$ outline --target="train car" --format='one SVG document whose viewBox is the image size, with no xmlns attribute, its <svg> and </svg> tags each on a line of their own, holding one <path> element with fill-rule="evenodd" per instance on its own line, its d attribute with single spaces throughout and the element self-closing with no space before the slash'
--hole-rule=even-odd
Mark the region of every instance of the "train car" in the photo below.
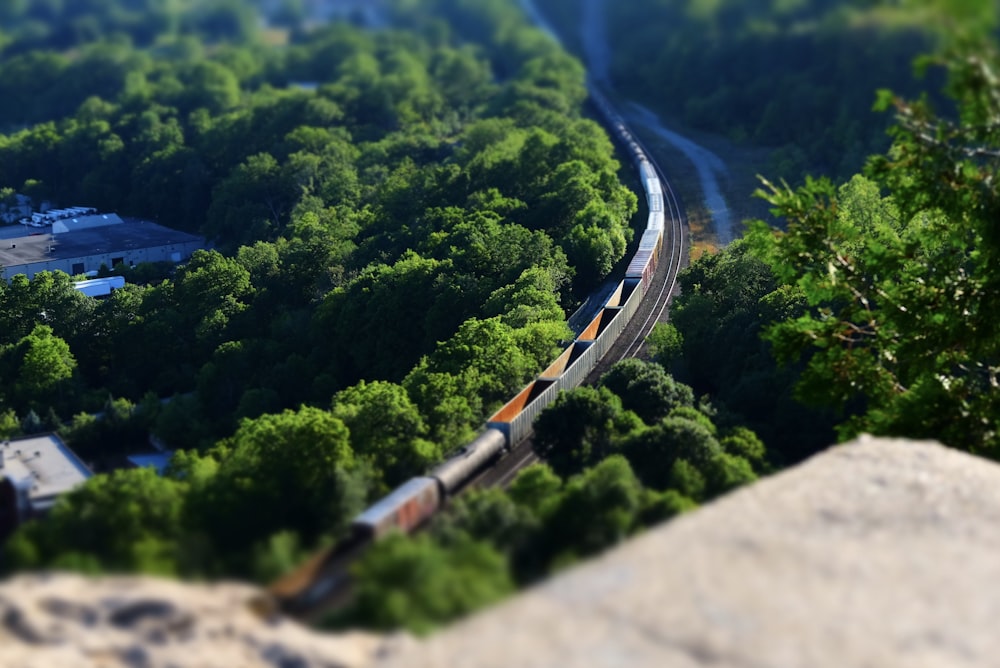
<svg viewBox="0 0 1000 668">
<path fill-rule="evenodd" d="M 437 511 L 442 501 L 442 491 L 437 479 L 430 477 L 417 477 L 408 481 L 359 515 L 352 521 L 351 528 L 354 535 L 376 540 L 394 529 L 407 533 L 421 525 Z"/>
<path fill-rule="evenodd" d="M 640 281 L 644 291 L 648 289 L 656 270 L 662 242 L 662 231 L 646 229 L 641 239 L 639 247 L 632 259 L 626 271 L 626 279 L 632 279 Z"/>
<path fill-rule="evenodd" d="M 632 282 L 636 282 L 641 285 L 644 292 L 647 291 L 650 284 L 655 273 L 656 262 L 652 250 L 639 250 L 633 257 L 628 267 L 626 279 Z"/>
<path fill-rule="evenodd" d="M 654 229 L 647 229 L 640 240 L 639 248 L 645 248 L 652 247 L 654 250 L 654 256 L 658 259 L 663 249 L 664 234 L 663 234 L 662 230 Z"/>
<path fill-rule="evenodd" d="M 664 210 L 664 201 L 662 193 L 651 193 L 647 199 L 648 208 L 651 213 L 660 212 L 661 214 Z"/>
<path fill-rule="evenodd" d="M 652 163 L 647 160 L 642 160 L 639 165 L 640 176 L 645 190 L 647 182 L 653 179 L 658 179 Z"/>
<path fill-rule="evenodd" d="M 628 322 L 624 315 L 623 308 L 609 308 L 605 307 L 579 336 L 577 340 L 593 342 L 594 354 L 598 360 L 602 358 L 621 334 Z"/>
<path fill-rule="evenodd" d="M 452 495 L 456 493 L 480 471 L 501 455 L 506 446 L 506 437 L 502 431 L 494 428 L 488 428 L 471 443 L 464 446 L 460 451 L 432 470 L 429 475 L 439 481 L 445 494 Z"/>
<path fill-rule="evenodd" d="M 665 228 L 665 212 L 661 210 L 659 211 L 651 211 L 647 221 L 647 230 L 656 230 L 663 231 Z"/>
<path fill-rule="evenodd" d="M 504 433 L 508 448 L 512 448 L 530 435 L 535 418 L 555 399 L 559 389 L 559 384 L 551 380 L 536 380 L 526 387 L 499 411 L 491 417 L 487 423 L 487 428 L 496 429 Z"/>
<path fill-rule="evenodd" d="M 550 380 L 556 382 L 560 391 L 572 389 L 579 386 L 586 378 L 596 365 L 597 359 L 592 350 L 593 341 L 574 341 L 549 367 L 540 374 L 539 379 L 544 380 Z"/>
<path fill-rule="evenodd" d="M 646 182 L 647 204 L 650 211 L 664 211 L 664 202 L 663 193 L 660 180 L 655 177 Z"/>
<path fill-rule="evenodd" d="M 616 290 L 605 304 L 606 307 L 617 307 L 623 310 L 623 315 L 626 320 L 631 320 L 637 310 L 645 293 L 645 287 L 639 282 L 626 280 L 621 282 Z"/>
</svg>

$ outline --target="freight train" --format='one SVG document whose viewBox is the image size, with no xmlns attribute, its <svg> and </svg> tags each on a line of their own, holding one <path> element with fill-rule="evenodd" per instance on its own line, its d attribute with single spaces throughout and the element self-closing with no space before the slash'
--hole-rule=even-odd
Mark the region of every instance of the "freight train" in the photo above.
<svg viewBox="0 0 1000 668">
<path fill-rule="evenodd" d="M 329 579 L 342 577 L 335 565 L 349 561 L 365 545 L 392 531 L 410 532 L 430 518 L 441 506 L 485 469 L 530 435 L 534 421 L 542 411 L 554 401 L 559 392 L 579 386 L 616 341 L 632 318 L 651 285 L 664 242 L 664 188 L 655 168 L 640 144 L 602 94 L 592 87 L 591 99 L 606 125 L 629 156 L 638 172 L 645 193 L 648 210 L 647 224 L 635 253 L 630 260 L 624 277 L 593 319 L 552 364 L 488 420 L 484 431 L 473 441 L 424 476 L 413 478 L 370 507 L 352 521 L 350 537 L 337 548 L 316 557 L 303 568 L 272 586 L 272 591 L 289 611 L 307 609 L 336 585 Z"/>
</svg>

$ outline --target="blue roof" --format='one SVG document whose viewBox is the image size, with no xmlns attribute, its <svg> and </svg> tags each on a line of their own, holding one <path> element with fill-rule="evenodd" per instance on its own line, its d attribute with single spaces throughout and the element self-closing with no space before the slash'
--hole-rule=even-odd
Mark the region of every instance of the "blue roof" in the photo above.
<svg viewBox="0 0 1000 668">
<path fill-rule="evenodd" d="M 138 468 L 149 467 L 153 467 L 158 475 L 163 475 L 169 462 L 173 455 L 173 452 L 156 453 L 133 455 L 128 456 L 127 459 Z"/>
</svg>

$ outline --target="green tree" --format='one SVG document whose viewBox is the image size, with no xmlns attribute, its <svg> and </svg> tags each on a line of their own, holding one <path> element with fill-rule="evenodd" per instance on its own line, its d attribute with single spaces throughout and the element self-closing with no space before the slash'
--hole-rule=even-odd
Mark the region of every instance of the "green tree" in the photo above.
<svg viewBox="0 0 1000 668">
<path fill-rule="evenodd" d="M 436 540 L 446 546 L 468 538 L 488 544 L 515 563 L 521 555 L 533 548 L 533 543 L 542 525 L 541 519 L 530 510 L 517 502 L 503 490 L 495 488 L 480 490 L 474 490 L 459 497 L 446 513 L 441 513 L 434 518 L 430 531 Z"/>
<path fill-rule="evenodd" d="M 710 498 L 727 492 L 756 480 L 757 477 L 748 461 L 740 456 L 732 455 L 724 452 L 720 452 L 713 455 L 705 467 L 705 477 L 707 485 L 707 492 Z"/>
<path fill-rule="evenodd" d="M 732 455 L 741 457 L 749 462 L 757 472 L 764 472 L 768 469 L 767 452 L 766 447 L 756 434 L 745 427 L 735 427 L 720 440 L 720 444 L 725 452 Z"/>
<path fill-rule="evenodd" d="M 414 475 L 422 473 L 444 457 L 440 447 L 427 440 L 427 428 L 422 417 L 402 386 L 382 381 L 362 382 L 340 392 L 333 399 L 332 415 L 342 421 L 349 429 L 351 446 L 356 454 L 369 460 L 374 471 L 378 471 L 389 488 L 395 487 Z"/>
<path fill-rule="evenodd" d="M 657 323 L 654 327 L 647 339 L 653 359 L 667 370 L 671 369 L 673 365 L 682 355 L 684 336 L 672 323 Z"/>
<path fill-rule="evenodd" d="M 636 358 L 630 358 L 617 363 L 600 378 L 600 385 L 609 389 L 621 398 L 623 407 L 634 412 L 647 424 L 652 424 L 666 416 L 677 407 L 692 407 L 694 403 L 694 394 L 690 387 L 677 382 L 658 364 L 645 362 Z"/>
<path fill-rule="evenodd" d="M 53 334 L 53 329 L 47 325 L 38 325 L 14 346 L 10 347 L 2 354 L 13 367 L 11 397 L 21 406 L 29 404 L 36 405 L 56 399 L 59 391 L 67 387 L 77 365 L 76 360 L 66 342 Z"/>
<path fill-rule="evenodd" d="M 293 207 L 295 191 L 292 185 L 282 172 L 280 165 L 271 154 L 264 152 L 249 157 L 214 189 L 211 206 L 207 212 L 206 231 L 213 239 L 224 243 L 229 248 L 259 240 L 272 240 L 288 222 L 288 217 Z"/>
<path fill-rule="evenodd" d="M 807 408 L 794 399 L 793 389 L 798 379 L 797 366 L 782 367 L 775 358 L 770 344 L 760 337 L 771 322 L 796 318 L 807 309 L 800 290 L 783 283 L 743 238 L 733 242 L 717 254 L 705 254 L 680 274 L 681 293 L 672 306 L 671 323 L 678 333 L 679 350 L 672 360 L 671 369 L 678 379 L 690 385 L 698 397 L 708 395 L 719 410 L 718 421 L 723 425 L 745 425 L 761 436 L 773 453 L 787 463 L 797 461 L 828 445 L 834 439 L 833 428 L 835 417 L 831 411 Z"/>
<path fill-rule="evenodd" d="M 538 370 L 537 363 L 522 351 L 511 328 L 495 317 L 483 320 L 473 318 L 464 322 L 450 339 L 441 342 L 432 354 L 427 357 L 426 363 L 429 371 L 449 374 L 457 378 L 466 395 L 479 397 L 484 405 L 496 405 L 506 399 L 523 386 L 533 372 Z"/>
<path fill-rule="evenodd" d="M 557 501 L 562 489 L 563 481 L 547 464 L 536 463 L 520 471 L 507 490 L 510 497 L 520 506 L 529 510 L 538 517 L 544 518 L 549 515 L 553 503 Z"/>
<path fill-rule="evenodd" d="M 596 464 L 619 450 L 621 439 L 643 426 L 641 420 L 633 413 L 624 409 L 621 399 L 605 387 L 596 388 L 585 386 L 566 392 L 561 392 L 554 402 L 540 414 L 534 426 L 533 448 L 552 468 L 556 473 L 564 477 L 578 473 L 585 468 Z"/>
<path fill-rule="evenodd" d="M 409 253 L 392 266 L 384 265 L 371 266 L 348 284 L 329 293 L 314 316 L 318 345 L 329 349 L 338 378 L 347 386 L 360 378 L 397 380 L 418 362 L 421 355 L 430 352 L 437 341 L 445 340 L 460 323 L 463 313 L 453 305 L 462 303 L 457 286 L 448 284 L 449 263 L 422 258 L 414 253 Z M 330 346 L 331 333 L 338 345 Z M 446 312 L 444 304 L 451 306 L 451 312 Z"/>
<path fill-rule="evenodd" d="M 0 413 L 0 438 L 9 439 L 17 435 L 20 431 L 20 422 L 14 409 L 6 409 Z"/>
<path fill-rule="evenodd" d="M 304 408 L 242 421 L 235 434 L 222 442 L 218 455 L 220 461 L 217 473 L 194 490 L 196 498 L 192 506 L 192 523 L 203 528 L 222 554 L 244 568 L 250 568 L 245 550 L 282 530 L 295 530 L 310 544 L 323 532 L 335 535 L 345 527 L 351 516 L 359 510 L 367 495 L 367 487 L 358 485 L 360 472 L 349 444 L 348 430 L 341 421 L 328 412 L 315 408 Z"/>
<path fill-rule="evenodd" d="M 514 589 L 503 558 L 485 544 L 466 539 L 456 541 L 449 549 L 438 546 L 426 535 L 412 536 L 394 535 L 380 541 L 369 550 L 355 569 L 355 599 L 346 617 L 347 622 L 381 630 L 405 628 L 423 634 L 444 623 L 501 599 Z"/>
<path fill-rule="evenodd" d="M 484 305 L 484 312 L 488 315 L 498 315 L 504 323 L 516 329 L 534 323 L 553 321 L 559 322 L 564 321 L 565 315 L 558 301 L 558 283 L 553 271 L 538 267 L 531 267 L 523 272 L 513 283 L 497 289 L 489 297 Z"/>
<path fill-rule="evenodd" d="M 758 224 L 751 238 L 779 275 L 802 291 L 811 306 L 804 316 L 775 324 L 766 333 L 782 360 L 806 360 L 796 392 L 804 400 L 841 409 L 860 408 L 860 413 L 840 430 L 843 437 L 861 431 L 939 438 L 950 444 L 982 452 L 994 449 L 992 423 L 993 393 L 986 390 L 993 373 L 994 345 L 979 319 L 992 309 L 985 287 L 994 271 L 986 258 L 992 254 L 980 216 L 991 203 L 983 200 L 978 210 L 972 201 L 961 203 L 948 194 L 941 203 L 928 183 L 919 196 L 928 208 L 904 217 L 895 198 L 883 198 L 873 182 L 859 176 L 838 190 L 829 181 L 810 181 L 798 190 L 774 186 L 766 196 L 789 222 L 787 231 L 775 233 Z M 995 197 L 977 183 L 963 184 L 972 199 Z M 890 181 L 898 178 L 889 166 Z"/>
<path fill-rule="evenodd" d="M 141 571 L 162 574 L 178 574 L 187 484 L 161 477 L 150 468 L 116 470 L 111 474 L 94 476 L 79 488 L 61 497 L 45 519 L 32 521 L 22 526 L 13 536 L 7 552 L 10 568 L 15 569 L 37 568 L 70 563 L 65 556 L 71 554 L 87 558 L 81 563 L 91 563 L 106 571 Z"/>
<path fill-rule="evenodd" d="M 576 556 L 590 555 L 624 539 L 636 527 L 636 517 L 641 505 L 642 488 L 627 460 L 619 455 L 614 455 L 567 482 L 559 505 L 550 518 L 546 528 L 549 549 L 554 556 L 566 553 Z"/>
<path fill-rule="evenodd" d="M 636 432 L 622 444 L 622 451 L 645 485 L 658 491 L 670 487 L 675 461 L 684 460 L 697 471 L 702 471 L 714 455 L 721 452 L 721 447 L 709 428 L 700 422 L 681 417 L 667 417 L 652 427 Z M 694 487 L 680 490 L 686 494 L 693 494 Z"/>
<path fill-rule="evenodd" d="M 429 437 L 446 451 L 472 440 L 474 436 L 474 428 L 480 425 L 483 413 L 482 401 L 478 397 L 467 395 L 464 383 L 461 378 L 451 374 L 431 371 L 426 361 L 416 366 L 407 376 L 402 383 L 427 423 Z"/>
<path fill-rule="evenodd" d="M 696 502 L 675 489 L 669 489 L 662 492 L 656 492 L 647 489 L 643 499 L 643 504 L 638 517 L 643 526 L 652 526 L 699 507 Z"/>
</svg>

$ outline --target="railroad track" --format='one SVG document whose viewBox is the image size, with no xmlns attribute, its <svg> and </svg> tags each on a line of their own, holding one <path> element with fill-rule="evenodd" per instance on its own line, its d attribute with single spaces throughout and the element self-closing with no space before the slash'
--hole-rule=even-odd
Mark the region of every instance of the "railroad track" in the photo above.
<svg viewBox="0 0 1000 668">
<path fill-rule="evenodd" d="M 660 264 L 645 299 L 617 341 L 588 375 L 583 384 L 593 384 L 616 363 L 627 358 L 642 356 L 647 338 L 657 323 L 664 321 L 673 297 L 677 294 L 679 273 L 686 265 L 688 242 L 686 227 L 686 218 L 681 200 L 666 178 L 663 171 L 653 158 L 649 156 L 664 187 L 664 199 L 669 221 L 664 230 L 664 241 Z"/>
<path fill-rule="evenodd" d="M 655 279 L 642 305 L 616 343 L 587 377 L 584 384 L 593 384 L 616 363 L 626 358 L 640 356 L 645 347 L 645 341 L 656 324 L 662 321 L 677 290 L 679 272 L 685 265 L 687 240 L 684 210 L 681 201 L 655 159 L 649 156 L 664 187 L 664 199 L 670 223 L 665 228 L 665 241 Z M 497 486 L 504 487 L 510 484 L 520 470 L 538 461 L 530 436 L 516 445 L 493 466 L 482 472 L 465 487 L 461 492 Z"/>
<path fill-rule="evenodd" d="M 639 356 L 647 338 L 657 323 L 662 320 L 677 290 L 679 272 L 684 265 L 684 251 L 687 246 L 686 240 L 683 209 L 679 199 L 656 160 L 650 156 L 649 160 L 654 164 L 657 173 L 664 187 L 664 200 L 669 212 L 670 224 L 666 227 L 669 231 L 669 239 L 665 241 L 663 254 L 668 256 L 662 267 L 666 272 L 653 301 L 648 314 L 641 322 L 637 332 L 631 337 L 622 337 L 627 343 L 625 351 L 618 360 Z"/>
<path fill-rule="evenodd" d="M 655 324 L 664 317 L 677 286 L 677 277 L 685 258 L 686 239 L 682 203 L 656 163 L 599 90 L 590 90 L 605 122 L 639 171 L 648 210 L 647 225 L 618 287 L 601 302 L 601 309 L 558 359 L 491 418 L 477 438 L 430 471 L 403 484 L 352 520 L 350 540 L 326 550 L 270 587 L 286 611 L 307 620 L 349 600 L 352 584 L 349 568 L 367 546 L 393 530 L 415 531 L 453 497 L 474 488 L 508 485 L 521 469 L 538 460 L 531 443 L 533 419 L 557 397 L 558 392 L 596 381 L 613 363 L 642 353 L 645 341 Z"/>
</svg>

